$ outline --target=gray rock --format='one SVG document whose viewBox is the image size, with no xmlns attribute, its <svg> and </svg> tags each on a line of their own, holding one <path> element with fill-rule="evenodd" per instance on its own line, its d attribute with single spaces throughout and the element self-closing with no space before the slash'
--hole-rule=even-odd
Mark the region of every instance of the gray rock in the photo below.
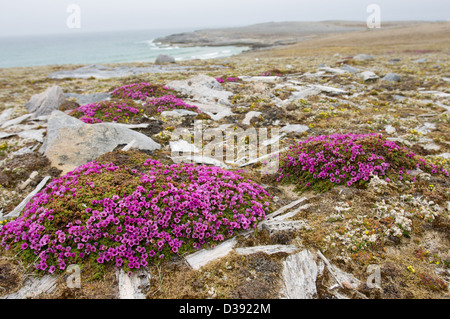
<svg viewBox="0 0 450 319">
<path fill-rule="evenodd" d="M 200 110 L 210 116 L 212 120 L 217 121 L 219 121 L 224 118 L 224 117 L 233 115 L 232 111 L 231 111 L 230 107 L 224 105 L 218 104 L 209 103 L 205 104 L 201 103 L 195 103 L 195 104 L 198 108 Z"/>
<path fill-rule="evenodd" d="M 261 115 L 263 113 L 256 111 L 251 111 L 247 113 L 242 123 L 246 125 L 250 125 L 251 120 L 255 117 L 257 117 Z"/>
<path fill-rule="evenodd" d="M 434 123 L 425 122 L 424 124 L 419 126 L 415 128 L 415 130 L 425 135 L 436 129 L 436 124 Z"/>
<path fill-rule="evenodd" d="M 287 125 L 281 129 L 281 132 L 290 133 L 292 132 L 297 133 L 301 133 L 306 132 L 309 128 L 308 126 L 300 124 L 290 124 L 292 125 Z"/>
<path fill-rule="evenodd" d="M 30 113 L 34 113 L 35 116 L 38 116 L 50 114 L 52 111 L 57 110 L 60 105 L 65 101 L 65 97 L 62 89 L 58 86 L 52 86 L 42 93 L 38 94 L 32 96 L 28 103 L 26 103 L 25 107 Z"/>
<path fill-rule="evenodd" d="M 49 119 L 46 138 L 40 150 L 40 152 L 45 154 L 54 166 L 60 169 L 65 173 L 98 157 L 105 153 L 112 151 L 119 145 L 128 144 L 135 139 L 135 148 L 152 151 L 162 147 L 150 138 L 140 133 L 134 131 L 126 127 L 112 123 L 87 124 L 60 111 L 54 111 Z"/>
<path fill-rule="evenodd" d="M 423 63 L 427 62 L 427 59 L 425 58 L 418 58 L 420 59 L 413 60 L 412 63 Z"/>
<path fill-rule="evenodd" d="M 294 89 L 296 89 L 296 92 L 293 92 L 291 98 L 290 97 L 289 101 L 295 100 L 308 98 L 307 97 L 309 96 L 313 96 L 317 95 L 321 93 L 321 90 L 318 88 L 310 86 L 311 87 L 301 86 L 295 86 Z"/>
<path fill-rule="evenodd" d="M 382 78 L 383 81 L 394 82 L 399 82 L 401 81 L 401 77 L 398 74 L 394 73 L 389 73 Z"/>
<path fill-rule="evenodd" d="M 431 151 L 438 151 L 442 148 L 438 145 L 433 143 L 429 143 L 424 145 L 423 144 L 423 148 L 426 150 Z"/>
<path fill-rule="evenodd" d="M 171 111 L 165 111 L 161 112 L 161 117 L 165 118 L 166 117 L 175 117 L 190 116 L 194 116 L 198 115 L 198 113 L 183 109 L 175 109 Z"/>
<path fill-rule="evenodd" d="M 340 75 L 344 74 L 348 72 L 347 70 L 339 69 L 328 67 L 320 67 L 319 70 L 324 71 L 328 73 L 330 73 Z"/>
<path fill-rule="evenodd" d="M 388 61 L 393 64 L 396 63 L 400 62 L 402 60 L 398 58 L 395 58 Z"/>
<path fill-rule="evenodd" d="M 385 128 L 386 133 L 390 134 L 394 134 L 396 131 L 395 127 L 394 127 L 391 125 L 386 125 Z"/>
<path fill-rule="evenodd" d="M 10 133 L 0 132 L 0 139 L 8 138 L 9 137 L 14 136 L 17 134 L 15 133 Z"/>
<path fill-rule="evenodd" d="M 64 95 L 67 98 L 73 98 L 78 104 L 82 105 L 94 103 L 110 99 L 111 95 L 108 93 L 96 93 L 84 95 L 80 94 L 72 93 L 68 93 Z"/>
<path fill-rule="evenodd" d="M 42 143 L 43 141 L 44 135 L 46 131 L 46 129 L 39 129 L 35 130 L 25 130 L 17 133 L 18 136 L 24 139 L 33 140 L 35 140 Z"/>
<path fill-rule="evenodd" d="M 363 81 L 375 80 L 379 78 L 374 72 L 370 71 L 364 71 L 359 74 Z"/>
<path fill-rule="evenodd" d="M 281 80 L 281 77 L 277 76 L 239 76 L 240 79 L 245 82 L 257 82 L 268 83 L 277 82 Z"/>
<path fill-rule="evenodd" d="M 360 54 L 355 56 L 354 55 L 353 60 L 359 61 L 363 61 L 372 60 L 375 58 L 371 55 L 365 54 Z"/>
<path fill-rule="evenodd" d="M 345 65 L 340 68 L 340 69 L 348 72 L 354 74 L 354 73 L 358 73 L 360 70 L 352 66 L 345 64 Z"/>
<path fill-rule="evenodd" d="M 21 123 L 27 119 L 32 117 L 32 114 L 25 114 L 21 116 L 7 121 L 2 124 L 1 128 L 5 128 L 9 127 L 14 126 Z"/>
<path fill-rule="evenodd" d="M 441 153 L 443 154 L 435 155 L 446 159 L 450 159 L 450 153 Z"/>
<path fill-rule="evenodd" d="M 0 115 L 0 125 L 1 125 L 10 119 L 14 111 L 13 108 L 11 108 L 4 110 Z"/>
<path fill-rule="evenodd" d="M 393 98 L 397 101 L 401 101 L 407 99 L 407 97 L 400 95 L 393 95 Z"/>
<path fill-rule="evenodd" d="M 171 89 L 193 96 L 195 100 L 201 103 L 215 103 L 227 105 L 231 105 L 229 98 L 234 94 L 231 92 L 225 91 L 220 83 L 214 78 L 209 76 L 203 75 L 198 75 L 198 76 L 185 80 L 178 80 L 169 82 L 166 86 Z"/>
<path fill-rule="evenodd" d="M 347 94 L 348 92 L 342 89 L 332 87 L 328 86 L 320 85 L 308 85 L 311 87 L 315 89 L 320 90 L 320 92 L 322 92 L 326 93 L 330 95 L 336 95 Z"/>
<path fill-rule="evenodd" d="M 171 63 L 175 63 L 175 58 L 171 56 L 162 54 L 161 54 L 159 55 L 158 55 L 155 61 L 155 64 L 159 65 L 162 64 Z"/>
<path fill-rule="evenodd" d="M 90 65 L 73 70 L 59 71 L 49 74 L 47 77 L 54 79 L 75 78 L 80 78 L 87 79 L 91 78 L 104 79 L 137 75 L 147 73 L 163 73 L 184 71 L 196 67 L 190 66 L 191 67 L 186 66 L 170 65 L 165 66 L 161 65 L 153 65 L 146 67 L 130 67 L 124 66 L 112 67 L 108 67 L 100 65 Z"/>
<path fill-rule="evenodd" d="M 190 156 L 193 153 L 199 153 L 200 151 L 194 144 L 190 143 L 185 140 L 178 140 L 176 141 L 171 141 L 169 142 L 169 146 L 173 155 L 176 155 L 173 153 L 177 153 L 178 156 L 180 152 L 183 153 L 189 153 Z"/>
</svg>

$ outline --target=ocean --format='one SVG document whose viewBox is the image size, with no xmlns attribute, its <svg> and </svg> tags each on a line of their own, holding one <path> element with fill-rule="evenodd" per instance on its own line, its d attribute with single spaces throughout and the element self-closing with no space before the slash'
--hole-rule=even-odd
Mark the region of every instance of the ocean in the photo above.
<svg viewBox="0 0 450 319">
<path fill-rule="evenodd" d="M 225 46 L 217 47 L 181 47 L 164 45 L 153 42 L 155 38 L 177 33 L 193 31 L 194 30 L 150 30 L 89 33 L 80 33 L 57 35 L 27 36 L 0 38 L 0 68 L 36 66 L 43 65 L 86 64 L 116 63 L 125 62 L 154 62 L 158 54 L 167 54 L 173 56 L 178 61 L 196 59 L 207 59 L 231 56 L 250 49 L 246 47 Z"/>
</svg>

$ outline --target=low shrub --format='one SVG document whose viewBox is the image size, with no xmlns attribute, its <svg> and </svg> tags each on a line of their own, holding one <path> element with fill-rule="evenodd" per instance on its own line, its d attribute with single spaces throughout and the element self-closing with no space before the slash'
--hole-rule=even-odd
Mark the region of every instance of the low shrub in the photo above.
<svg viewBox="0 0 450 319">
<path fill-rule="evenodd" d="M 233 82 L 238 82 L 242 80 L 238 77 L 231 77 L 223 76 L 215 79 L 220 83 Z"/>
<path fill-rule="evenodd" d="M 406 148 L 398 145 L 379 134 L 335 134 L 311 137 L 299 143 L 280 155 L 279 170 L 275 177 L 279 181 L 297 184 L 298 190 L 303 191 L 309 189 L 319 192 L 326 191 L 337 185 L 356 186 L 364 186 L 368 184 L 372 176 L 376 175 L 388 182 L 400 180 L 416 180 L 410 174 L 410 170 L 419 169 L 431 174 L 438 174 L 449 175 L 445 169 L 417 156 Z"/>
<path fill-rule="evenodd" d="M 168 95 L 157 98 L 148 99 L 144 105 L 149 111 L 149 113 L 160 113 L 164 111 L 178 109 L 183 109 L 199 113 L 202 113 L 197 106 L 188 104 L 181 99 L 173 95 Z"/>
<path fill-rule="evenodd" d="M 147 266 L 149 262 L 196 250 L 205 245 L 214 245 L 234 235 L 237 231 L 255 228 L 270 210 L 270 196 L 262 187 L 236 173 L 216 167 L 198 166 L 191 164 L 181 164 L 165 165 L 153 159 L 146 159 L 138 169 L 123 165 L 117 166 L 112 163 L 90 162 L 59 178 L 53 180 L 27 204 L 20 217 L 5 224 L 0 231 L 0 246 L 12 251 L 28 264 L 34 264 L 37 270 L 51 273 L 61 271 L 71 264 L 92 263 L 97 266 L 112 264 L 127 271 Z M 133 159 L 127 159 L 127 163 L 133 163 Z"/>
<path fill-rule="evenodd" d="M 72 111 L 70 115 L 80 119 L 82 122 L 93 124 L 93 123 L 110 122 L 127 123 L 143 111 L 142 106 L 131 100 L 112 100 L 108 101 L 104 101 L 83 105 Z"/>
<path fill-rule="evenodd" d="M 143 82 L 144 83 L 135 83 L 127 85 L 121 86 L 112 91 L 111 94 L 112 96 L 124 99 L 130 99 L 145 100 L 150 97 L 160 97 L 166 95 L 176 95 L 176 92 L 162 85 Z"/>
</svg>

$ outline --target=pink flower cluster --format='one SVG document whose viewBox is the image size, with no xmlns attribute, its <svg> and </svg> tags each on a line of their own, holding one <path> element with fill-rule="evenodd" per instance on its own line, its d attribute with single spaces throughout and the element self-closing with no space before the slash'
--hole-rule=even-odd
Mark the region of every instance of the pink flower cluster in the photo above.
<svg viewBox="0 0 450 319">
<path fill-rule="evenodd" d="M 149 97 L 157 97 L 168 94 L 170 91 L 167 87 L 149 83 L 144 82 L 142 83 L 135 83 L 127 85 L 122 86 L 114 90 L 111 94 L 113 96 L 125 99 L 136 99 L 145 100 Z"/>
<path fill-rule="evenodd" d="M 86 123 L 100 123 L 104 121 L 118 121 L 125 118 L 138 114 L 140 110 L 134 107 L 128 105 L 124 102 L 102 101 L 100 102 L 83 105 L 72 111 L 71 115 L 81 114 L 80 120 Z"/>
<path fill-rule="evenodd" d="M 296 182 L 305 183 L 307 188 L 317 181 L 326 181 L 337 185 L 342 184 L 350 186 L 356 183 L 369 181 L 372 175 L 377 175 L 381 176 L 394 175 L 401 181 L 411 168 L 429 169 L 433 173 L 441 173 L 448 176 L 448 172 L 422 159 L 416 159 L 415 154 L 391 141 L 387 140 L 380 135 L 374 134 L 334 134 L 330 135 L 311 137 L 299 143 L 281 156 L 282 164 L 279 170 L 281 172 L 277 179 L 279 181 L 295 176 Z"/>
<path fill-rule="evenodd" d="M 145 267 L 152 258 L 159 258 L 196 249 L 207 243 L 214 244 L 234 235 L 236 231 L 255 228 L 258 222 L 264 219 L 269 210 L 268 193 L 260 186 L 235 173 L 215 167 L 197 166 L 190 164 L 164 165 L 155 160 L 147 159 L 144 164 L 143 171 L 94 162 L 90 162 L 61 177 L 52 181 L 28 203 L 20 217 L 7 223 L 0 231 L 0 246 L 17 251 L 27 251 L 36 269 L 53 273 L 56 269 L 64 270 L 67 265 L 93 259 L 100 264 L 111 262 L 119 268 L 123 267 L 127 270 Z M 101 178 L 109 174 L 113 176 L 125 170 L 135 178 L 135 187 L 108 192 L 101 197 L 95 197 L 97 184 L 101 184 Z M 79 211 L 65 211 L 54 207 L 63 207 L 69 199 L 79 199 Z"/>
<path fill-rule="evenodd" d="M 239 82 L 241 79 L 238 77 L 220 77 L 216 79 L 219 83 L 232 82 Z"/>
<path fill-rule="evenodd" d="M 147 100 L 145 104 L 147 106 L 153 106 L 157 107 L 157 112 L 160 113 L 167 110 L 180 109 L 184 109 L 192 111 L 199 113 L 203 113 L 198 109 L 198 107 L 194 105 L 190 105 L 186 103 L 181 99 L 173 95 L 168 95 L 157 98 L 152 98 Z"/>
</svg>

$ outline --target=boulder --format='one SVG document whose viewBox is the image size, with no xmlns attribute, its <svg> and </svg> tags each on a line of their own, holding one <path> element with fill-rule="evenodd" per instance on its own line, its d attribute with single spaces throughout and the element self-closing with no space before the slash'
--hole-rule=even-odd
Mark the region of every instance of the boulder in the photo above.
<svg viewBox="0 0 450 319">
<path fill-rule="evenodd" d="M 51 115 L 48 121 L 47 135 L 43 145 L 39 151 L 47 156 L 51 162 L 52 166 L 56 167 L 66 173 L 108 152 L 112 151 L 119 145 L 125 145 L 135 140 L 134 147 L 139 149 L 151 151 L 162 147 L 150 138 L 140 133 L 134 131 L 124 126 L 113 123 L 109 123 L 87 124 L 60 111 L 54 111 Z"/>
<path fill-rule="evenodd" d="M 363 81 L 375 80 L 379 78 L 374 72 L 370 71 L 364 71 L 359 74 Z"/>
<path fill-rule="evenodd" d="M 401 77 L 398 74 L 394 73 L 389 73 L 385 75 L 382 79 L 383 81 L 392 82 L 399 82 L 401 81 Z"/>
<path fill-rule="evenodd" d="M 26 103 L 25 107 L 30 113 L 34 113 L 35 116 L 47 115 L 51 113 L 55 110 L 58 110 L 59 106 L 65 101 L 65 96 L 62 90 L 59 86 L 52 86 L 42 93 L 38 94 L 32 96 L 28 103 Z"/>
<path fill-rule="evenodd" d="M 171 63 L 175 63 L 175 58 L 171 56 L 162 54 L 158 55 L 155 61 L 155 64 L 159 64 L 158 65 L 162 64 Z"/>
</svg>

